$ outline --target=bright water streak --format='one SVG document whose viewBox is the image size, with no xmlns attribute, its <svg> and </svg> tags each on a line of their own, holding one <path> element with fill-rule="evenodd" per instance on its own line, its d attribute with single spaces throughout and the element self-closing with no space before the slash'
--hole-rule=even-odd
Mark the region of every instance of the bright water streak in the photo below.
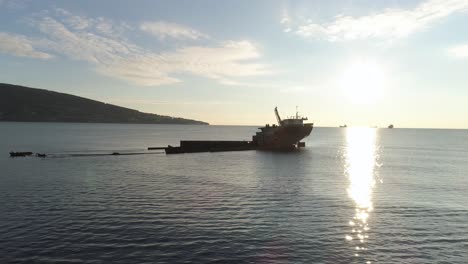
<svg viewBox="0 0 468 264">
<path fill-rule="evenodd" d="M 352 219 L 348 222 L 352 228 L 351 234 L 345 236 L 348 241 L 355 240 L 360 241 L 355 247 L 357 251 L 354 256 L 359 256 L 359 251 L 366 250 L 365 242 L 368 237 L 367 232 L 369 230 L 368 219 L 373 207 L 372 201 L 373 189 L 375 185 L 374 167 L 376 166 L 376 160 L 377 156 L 376 151 L 376 129 L 368 128 L 348 128 L 346 135 L 346 148 L 345 153 L 346 163 L 345 172 L 349 180 L 349 186 L 347 190 L 349 196 L 355 203 L 355 213 Z"/>
</svg>

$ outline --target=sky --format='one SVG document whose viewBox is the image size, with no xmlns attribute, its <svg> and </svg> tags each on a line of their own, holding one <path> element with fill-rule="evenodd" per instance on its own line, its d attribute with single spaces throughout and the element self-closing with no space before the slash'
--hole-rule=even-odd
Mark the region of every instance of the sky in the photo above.
<svg viewBox="0 0 468 264">
<path fill-rule="evenodd" d="M 276 122 L 273 110 L 276 105 L 283 117 L 294 115 L 297 110 L 317 126 L 386 126 L 424 128 L 468 128 L 468 0 L 431 0 L 415 1 L 403 0 L 281 1 L 221 0 L 179 1 L 66 0 L 60 1 L 0 0 L 0 82 L 16 84 L 68 93 L 152 113 L 195 119 L 221 125 L 262 125 Z"/>
</svg>

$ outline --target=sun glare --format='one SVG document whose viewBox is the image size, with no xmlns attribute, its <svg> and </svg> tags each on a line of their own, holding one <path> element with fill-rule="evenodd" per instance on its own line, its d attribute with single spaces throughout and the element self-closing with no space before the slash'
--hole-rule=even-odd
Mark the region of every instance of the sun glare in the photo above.
<svg viewBox="0 0 468 264">
<path fill-rule="evenodd" d="M 385 75 L 383 69 L 376 63 L 368 61 L 356 61 L 345 70 L 339 80 L 341 89 L 343 90 L 343 94 L 353 103 L 360 104 L 376 103 L 383 95 L 386 80 L 385 79 Z"/>
</svg>

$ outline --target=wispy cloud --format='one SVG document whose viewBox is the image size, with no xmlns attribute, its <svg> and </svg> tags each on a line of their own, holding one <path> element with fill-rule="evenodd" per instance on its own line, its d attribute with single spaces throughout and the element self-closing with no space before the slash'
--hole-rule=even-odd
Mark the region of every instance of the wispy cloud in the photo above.
<svg viewBox="0 0 468 264">
<path fill-rule="evenodd" d="M 451 55 L 455 57 L 462 58 L 468 58 L 468 44 L 464 44 L 466 45 L 460 45 L 453 47 L 448 50 Z"/>
<path fill-rule="evenodd" d="M 393 39 L 406 37 L 416 32 L 423 30 L 435 22 L 456 12 L 463 11 L 468 8 L 468 0 L 428 0 L 411 9 L 387 9 L 381 12 L 365 16 L 357 17 L 342 15 L 337 16 L 333 22 L 323 24 L 310 22 L 295 27 L 295 33 L 306 38 L 325 39 L 329 41 L 338 41 L 364 39 L 372 38 L 385 39 Z"/>
<path fill-rule="evenodd" d="M 172 52 L 154 53 L 142 53 L 134 54 L 129 57 L 120 58 L 114 64 L 104 65 L 98 69 L 101 73 L 135 82 L 141 85 L 157 85 L 181 82 L 181 80 L 174 76 L 180 73 L 187 73 L 217 80 L 221 83 L 226 84 L 223 80 L 233 78 L 265 74 L 269 72 L 268 66 L 261 64 L 244 62 L 245 60 L 257 58 L 259 54 L 256 48 L 249 41 L 228 41 L 220 44 L 214 47 L 205 47 L 199 46 L 182 48 Z"/>
<path fill-rule="evenodd" d="M 217 79 L 232 77 L 240 77 L 257 75 L 269 73 L 270 71 L 269 67 L 263 64 L 251 62 L 252 60 L 260 58 L 260 53 L 256 46 L 250 41 L 245 40 L 241 41 L 225 41 L 218 45 L 210 47 L 198 46 L 187 47 L 179 49 L 175 52 L 162 54 L 170 64 L 177 67 L 173 70 L 181 69 L 181 70 L 210 78 Z"/>
<path fill-rule="evenodd" d="M 3 7 L 7 9 L 16 10 L 23 9 L 27 7 L 29 0 L 0 0 L 0 7 Z"/>
<path fill-rule="evenodd" d="M 171 38 L 178 39 L 190 39 L 194 40 L 204 38 L 208 38 L 208 35 L 202 33 L 192 28 L 179 24 L 162 21 L 158 21 L 156 22 L 145 22 L 140 25 L 140 30 L 144 31 L 161 39 Z"/>
<path fill-rule="evenodd" d="M 0 32 L 0 53 L 12 54 L 12 55 L 24 57 L 28 57 L 40 59 L 48 59 L 54 57 L 47 53 L 40 51 L 36 50 L 33 46 L 34 40 L 22 35 L 12 34 L 4 32 Z"/>
<path fill-rule="evenodd" d="M 85 29 L 79 30 L 73 27 L 67 19 L 60 21 L 50 16 L 46 16 L 34 21 L 34 24 L 45 37 L 34 44 L 44 49 L 48 49 L 69 57 L 73 59 L 86 61 L 98 64 L 106 64 L 110 63 L 114 60 L 133 53 L 139 52 L 140 49 L 135 45 L 118 36 L 109 37 L 104 34 L 95 26 Z M 92 21 L 88 20 L 88 24 L 92 26 Z M 81 20 L 86 21 L 83 17 Z"/>
<path fill-rule="evenodd" d="M 284 27 L 283 31 L 286 32 L 286 33 L 291 31 L 291 19 L 287 10 L 285 8 L 283 11 L 283 14 L 280 22 L 283 26 Z"/>
<path fill-rule="evenodd" d="M 73 30 L 79 31 L 82 30 L 94 31 L 100 34 L 112 37 L 118 36 L 122 36 L 126 30 L 134 29 L 126 23 L 122 22 L 118 23 L 112 20 L 102 17 L 92 18 L 81 16 L 75 15 L 67 10 L 60 8 L 55 8 L 55 13 L 66 26 Z M 50 16 L 50 12 L 43 11 L 41 15 Z"/>
<path fill-rule="evenodd" d="M 0 51 L 18 56 L 26 56 L 45 59 L 50 57 L 54 54 L 89 63 L 94 66 L 95 70 L 100 74 L 123 80 L 137 85 L 152 86 L 182 82 L 179 74 L 189 74 L 214 79 L 221 83 L 226 84 L 236 78 L 270 73 L 269 65 L 255 62 L 261 55 L 255 44 L 247 40 L 216 42 L 208 46 L 188 46 L 176 49 L 156 52 L 142 47 L 128 39 L 126 33 L 132 33 L 133 28 L 125 24 L 102 18 L 91 18 L 74 15 L 64 9 L 57 9 L 52 12 L 45 11 L 39 15 L 31 17 L 29 24 L 37 29 L 41 34 L 43 38 L 33 40 L 24 36 L 1 33 L 0 38 Z"/>
</svg>

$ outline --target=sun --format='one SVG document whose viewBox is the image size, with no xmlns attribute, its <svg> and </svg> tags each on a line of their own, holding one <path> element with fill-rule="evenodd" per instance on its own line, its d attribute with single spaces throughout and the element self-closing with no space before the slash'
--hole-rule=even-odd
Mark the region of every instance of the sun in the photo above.
<svg viewBox="0 0 468 264">
<path fill-rule="evenodd" d="M 339 80 L 339 84 L 344 94 L 352 103 L 361 104 L 368 104 L 377 102 L 383 95 L 386 82 L 384 71 L 378 64 L 374 62 L 361 60 L 353 63 L 345 70 Z"/>
</svg>

